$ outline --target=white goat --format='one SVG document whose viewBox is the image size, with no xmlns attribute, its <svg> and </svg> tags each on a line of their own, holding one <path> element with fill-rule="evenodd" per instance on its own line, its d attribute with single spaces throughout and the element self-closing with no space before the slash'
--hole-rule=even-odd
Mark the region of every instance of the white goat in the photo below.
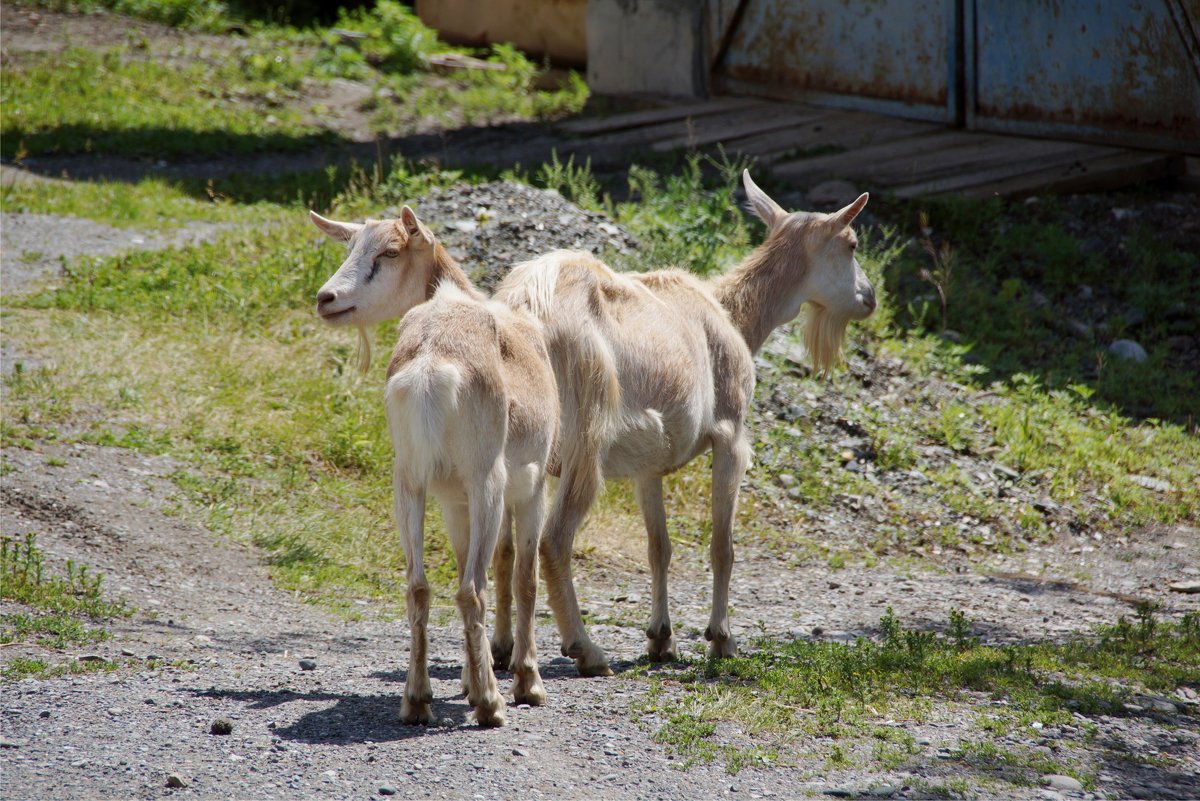
<svg viewBox="0 0 1200 801">
<path fill-rule="evenodd" d="M 357 224 L 330 221 L 312 212 L 312 221 L 329 236 L 348 243 L 349 256 L 318 293 L 318 314 L 331 325 L 356 325 L 369 354 L 364 326 L 402 316 L 398 339 L 389 365 L 385 397 L 388 425 L 395 453 L 393 477 L 395 516 L 406 556 L 412 652 L 400 717 L 407 723 L 433 722 L 427 659 L 428 586 L 423 563 L 423 525 L 427 490 L 440 500 L 461 584 L 455 598 L 464 622 L 466 645 L 463 685 L 479 725 L 501 726 L 505 718 L 484 630 L 487 572 L 502 525 L 508 549 L 499 594 L 504 600 L 503 621 L 498 614 L 497 643 L 513 651 L 514 695 L 517 703 L 543 704 L 547 696 L 537 668 L 533 629 L 538 540 L 544 517 L 544 477 L 559 418 L 555 382 L 538 322 L 525 313 L 485 299 L 407 205 L 398 219 Z M 511 631 L 512 539 L 510 520 L 516 531 L 517 628 L 515 650 Z"/>
<path fill-rule="evenodd" d="M 559 388 L 562 422 L 558 451 L 562 476 L 540 545 L 543 572 L 565 655 L 574 658 L 582 675 L 610 675 L 607 657 L 589 638 L 582 622 L 570 572 L 574 536 L 604 476 L 633 478 L 648 533 L 652 583 L 652 615 L 647 631 L 649 657 L 655 661 L 678 658 L 668 610 L 667 573 L 671 550 L 662 498 L 662 478 L 710 448 L 713 452 L 712 611 L 706 633 L 712 655 L 724 657 L 737 652 L 728 619 L 728 594 L 733 558 L 732 531 L 739 485 L 751 455 L 744 424 L 755 385 L 753 356 L 774 328 L 796 317 L 805 301 L 812 307 L 806 323 L 806 340 L 817 369 L 826 370 L 838 357 L 847 322 L 867 317 L 875 308 L 874 291 L 855 258 L 856 238 L 849 225 L 868 202 L 866 193 L 836 214 L 786 212 L 754 184 L 747 172 L 742 176 L 751 204 L 768 228 L 766 241 L 730 272 L 708 283 L 680 270 L 620 275 L 586 253 L 559 251 L 516 267 L 498 288 L 494 298 L 530 311 L 543 322 Z"/>
</svg>

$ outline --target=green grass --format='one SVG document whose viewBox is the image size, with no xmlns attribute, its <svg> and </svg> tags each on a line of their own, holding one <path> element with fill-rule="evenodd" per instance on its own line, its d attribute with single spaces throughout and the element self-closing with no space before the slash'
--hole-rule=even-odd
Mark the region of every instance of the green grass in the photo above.
<svg viewBox="0 0 1200 801">
<path fill-rule="evenodd" d="M 59 614 L 82 615 L 97 619 L 129 616 L 133 612 L 122 600 L 112 601 L 105 599 L 101 591 L 102 575 L 92 573 L 87 565 L 77 565 L 71 560 L 66 561 L 66 577 L 51 575 L 45 569 L 45 560 L 33 534 L 29 534 L 22 540 L 6 537 L 0 539 L 0 597 L 40 610 Z"/>
<path fill-rule="evenodd" d="M 135 183 L 100 181 L 75 182 L 59 181 L 26 181 L 0 185 L 0 204 L 8 213 L 35 213 L 83 217 L 119 227 L 134 227 L 144 230 L 171 228 L 193 221 L 229 223 L 263 223 L 294 211 L 267 200 L 233 201 L 213 185 L 197 186 L 154 178 L 145 178 Z M 312 176 L 305 188 L 298 184 L 288 201 L 292 205 L 299 196 L 316 196 L 322 187 L 318 176 Z"/>
<path fill-rule="evenodd" d="M 301 150 L 332 141 L 336 135 L 321 125 L 329 110 L 309 98 L 313 83 L 343 77 L 364 82 L 373 92 L 367 103 L 369 129 L 376 134 L 404 135 L 432 119 L 444 125 L 484 123 L 517 118 L 546 118 L 579 111 L 589 96 L 585 83 L 573 72 L 557 89 L 536 88 L 541 68 L 509 45 L 497 44 L 484 54 L 499 70 L 461 70 L 442 76 L 432 75 L 425 59 L 433 53 L 467 52 L 444 44 L 406 7 L 391 0 L 381 0 L 375 8 L 345 14 L 338 24 L 366 36 L 355 48 L 341 43 L 333 31 L 318 27 L 305 30 L 260 23 L 251 26 L 249 36 L 227 37 L 228 49 L 214 56 L 199 49 L 175 48 L 167 56 L 155 52 L 147 39 L 131 35 L 130 46 L 101 51 L 79 47 L 52 54 L 18 53 L 7 59 L 0 99 L 6 109 L 0 128 L 0 154 L 18 160 L 27 156 L 88 153 L 167 157 Z M 165 5 L 129 1 L 105 4 L 144 16 L 175 24 L 204 19 L 201 27 L 234 26 L 219 4 L 187 0 Z"/>
<path fill-rule="evenodd" d="M 1107 405 L 1137 419 L 1157 419 L 1195 426 L 1193 398 L 1200 394 L 1200 377 L 1174 357 L 1167 340 L 1173 335 L 1200 335 L 1193 316 L 1185 312 L 1200 302 L 1200 257 L 1144 225 L 1134 227 L 1117 247 L 1104 248 L 1069 231 L 1059 199 L 1043 198 L 1034 206 L 948 197 L 915 203 L 871 202 L 876 211 L 915 239 L 888 268 L 886 285 L 896 296 L 897 323 L 904 332 L 939 332 L 940 309 L 929 282 L 919 279 L 921 269 L 937 271 L 928 251 L 946 255 L 953 268 L 943 288 L 947 299 L 947 327 L 960 333 L 984 384 L 1032 374 L 1041 385 L 1056 391 L 1084 385 L 1094 394 L 1093 403 Z M 1150 356 L 1145 364 L 1122 362 L 1106 352 L 1107 343 L 1123 337 L 1139 340 Z M 1094 341 L 1071 333 L 1066 318 L 1078 314 L 1094 331 Z M 1090 288 L 1097 302 L 1080 303 L 1084 284 Z"/>
<path fill-rule="evenodd" d="M 77 565 L 69 559 L 65 566 L 65 576 L 53 575 L 46 570 L 44 555 L 32 533 L 23 539 L 0 537 L 0 598 L 28 608 L 29 612 L 6 612 L 0 616 L 0 644 L 24 643 L 31 640 L 41 647 L 60 652 L 74 645 L 86 644 L 107 640 L 111 634 L 99 624 L 113 618 L 130 616 L 134 611 L 122 600 L 108 599 L 102 591 L 103 576 L 91 572 L 86 565 Z M 31 676 L 40 678 L 105 668 L 107 663 L 99 664 L 74 662 L 58 663 L 38 657 L 16 657 L 6 662 L 0 672 L 5 679 L 17 679 Z"/>
<path fill-rule="evenodd" d="M 317 126 L 304 122 L 298 111 L 278 103 L 264 114 L 270 96 L 296 90 L 303 69 L 290 61 L 278 66 L 273 60 L 260 63 L 257 52 L 218 60 L 217 66 L 197 60 L 175 65 L 157 60 L 130 58 L 121 47 L 102 51 L 74 47 L 60 54 L 24 55 L 7 68 L 0 99 L 6 110 L 0 129 L 0 152 L 7 158 L 58 153 L 109 153 L 168 156 L 243 153 L 266 150 L 293 150 L 318 144 L 328 138 Z"/>
<path fill-rule="evenodd" d="M 664 673 L 650 674 L 651 690 L 643 709 L 666 719 L 654 738 L 669 745 L 684 761 L 710 761 L 723 757 L 712 737 L 721 721 L 733 721 L 761 748 L 782 750 L 799 736 L 826 749 L 823 757 L 831 768 L 845 767 L 861 741 L 875 739 L 869 750 L 879 768 L 890 770 L 908 762 L 917 752 L 909 734 L 879 724 L 888 718 L 918 721 L 932 717 L 934 703 L 952 715 L 965 714 L 956 704 L 970 704 L 970 695 L 982 693 L 1004 704 L 987 706 L 978 723 L 981 740 L 963 746 L 952 758 L 965 764 L 1019 768 L 1019 783 L 1028 783 L 1041 773 L 1077 771 L 1033 753 L 1002 752 L 986 738 L 1028 728 L 1034 720 L 1047 726 L 1078 721 L 1073 715 L 1128 715 L 1125 703 L 1136 690 L 1168 691 L 1200 681 L 1200 618 L 1190 614 L 1173 623 L 1158 619 L 1151 607 L 1142 607 L 1134 621 L 1124 621 L 1063 643 L 1042 642 L 1010 645 L 986 645 L 970 634 L 970 621 L 953 611 L 945 634 L 906 628 L 890 611 L 880 620 L 879 637 L 846 642 L 759 639 L 747 655 L 725 660 L 696 660 L 668 674 L 672 684 L 682 684 L 682 691 L 665 692 Z"/>
</svg>

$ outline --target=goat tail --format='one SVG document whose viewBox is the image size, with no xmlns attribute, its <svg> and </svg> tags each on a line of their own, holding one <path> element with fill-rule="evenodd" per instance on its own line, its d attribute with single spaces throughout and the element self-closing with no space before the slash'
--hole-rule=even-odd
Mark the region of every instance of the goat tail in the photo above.
<svg viewBox="0 0 1200 801">
<path fill-rule="evenodd" d="M 435 362 L 428 356 L 422 356 L 404 366 L 388 379 L 385 390 L 385 405 L 389 431 L 398 463 L 402 460 L 406 471 L 415 482 L 424 485 L 435 475 L 445 472 L 447 456 L 445 446 L 447 421 L 458 407 L 459 395 L 464 379 L 460 368 L 451 363 Z"/>
</svg>

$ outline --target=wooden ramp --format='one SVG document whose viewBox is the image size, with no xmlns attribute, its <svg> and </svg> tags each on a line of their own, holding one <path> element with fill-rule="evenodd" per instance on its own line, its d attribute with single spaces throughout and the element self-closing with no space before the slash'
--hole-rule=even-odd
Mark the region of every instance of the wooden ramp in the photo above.
<svg viewBox="0 0 1200 801">
<path fill-rule="evenodd" d="M 564 122 L 557 129 L 573 138 L 573 151 L 609 162 L 632 160 L 639 153 L 662 153 L 685 149 L 724 149 L 727 153 L 748 155 L 770 166 L 775 176 L 804 190 L 829 179 L 844 179 L 865 190 L 910 197 L 956 193 L 975 197 L 1014 196 L 1109 189 L 1184 172 L 1183 155 L 1069 141 L 1002 135 L 949 128 L 938 124 L 899 119 L 870 113 L 740 97 L 724 97 L 708 101 Z"/>
</svg>

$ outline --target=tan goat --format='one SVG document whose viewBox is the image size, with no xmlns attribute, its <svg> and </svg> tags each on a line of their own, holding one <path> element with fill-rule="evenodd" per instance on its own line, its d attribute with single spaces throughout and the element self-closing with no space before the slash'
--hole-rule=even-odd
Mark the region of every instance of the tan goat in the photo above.
<svg viewBox="0 0 1200 801">
<path fill-rule="evenodd" d="M 479 725 L 498 726 L 504 723 L 504 702 L 498 691 L 484 627 L 488 568 L 502 527 L 508 548 L 498 593 L 503 601 L 496 641 L 513 651 L 514 695 L 517 703 L 543 704 L 547 696 L 537 668 L 533 626 L 537 573 L 537 544 L 544 517 L 544 477 L 559 418 L 555 381 L 538 322 L 525 313 L 485 299 L 407 205 L 398 219 L 357 224 L 330 221 L 312 212 L 313 222 L 331 237 L 348 243 L 349 257 L 318 293 L 318 314 L 332 325 L 357 325 L 367 347 L 363 326 L 402 316 L 398 339 L 389 365 L 385 396 L 388 425 L 395 454 L 393 477 L 395 517 L 406 555 L 412 654 L 400 715 L 406 723 L 431 723 L 431 688 L 427 666 L 428 585 L 423 565 L 423 528 L 427 490 L 440 500 L 461 583 L 456 598 L 464 623 L 466 646 L 463 684 Z M 515 528 L 517 619 L 515 650 L 511 630 L 512 550 L 510 524 Z"/>
<path fill-rule="evenodd" d="M 866 193 L 838 213 L 787 213 L 753 183 L 747 171 L 742 178 L 752 206 L 768 228 L 767 240 L 733 270 L 709 283 L 678 270 L 619 275 L 586 253 L 559 251 L 515 267 L 494 296 L 516 308 L 527 308 L 543 322 L 560 392 L 562 423 L 558 453 L 563 473 L 541 541 L 542 569 L 565 655 L 574 658 L 581 675 L 611 674 L 606 654 L 589 639 L 581 619 L 570 571 L 574 536 L 604 476 L 632 478 L 648 532 L 652 585 L 652 616 L 647 630 L 649 658 L 661 661 L 678 657 L 668 611 L 667 574 L 671 551 L 662 496 L 662 479 L 708 449 L 712 449 L 712 531 L 713 607 L 705 635 L 715 656 L 734 655 L 737 647 L 728 622 L 728 594 L 733 558 L 732 530 L 739 486 L 751 454 L 744 425 L 755 384 L 753 356 L 774 328 L 795 318 L 806 301 L 811 307 L 804 335 L 817 368 L 824 371 L 836 361 L 848 321 L 868 317 L 875 307 L 874 291 L 855 258 L 856 238 L 849 225 L 868 202 Z"/>
</svg>

